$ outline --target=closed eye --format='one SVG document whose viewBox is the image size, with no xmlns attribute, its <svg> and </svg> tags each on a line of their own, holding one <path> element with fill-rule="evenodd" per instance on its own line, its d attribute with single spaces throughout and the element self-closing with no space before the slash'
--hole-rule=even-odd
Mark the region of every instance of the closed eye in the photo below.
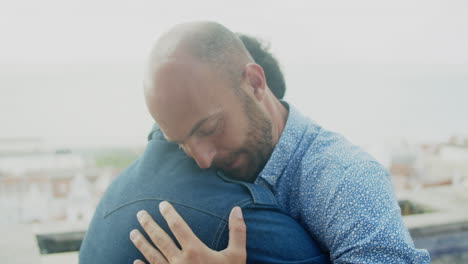
<svg viewBox="0 0 468 264">
<path fill-rule="evenodd" d="M 216 133 L 220 128 L 222 124 L 222 119 L 220 118 L 221 119 L 217 119 L 215 124 L 211 126 L 210 126 L 206 129 L 201 129 L 197 131 L 196 135 L 202 137 L 210 136 Z"/>
<path fill-rule="evenodd" d="M 204 130 L 200 129 L 197 133 L 196 132 L 197 136 L 206 137 L 204 136 L 209 136 L 213 134 L 214 134 L 214 131 L 215 133 L 218 126 L 217 124 L 220 122 L 217 122 L 216 125 L 215 125 L 209 129 L 208 130 Z"/>
</svg>

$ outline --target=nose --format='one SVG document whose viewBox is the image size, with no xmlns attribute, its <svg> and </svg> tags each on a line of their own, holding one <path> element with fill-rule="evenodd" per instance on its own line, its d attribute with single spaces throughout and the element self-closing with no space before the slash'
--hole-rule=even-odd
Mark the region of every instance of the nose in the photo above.
<svg viewBox="0 0 468 264">
<path fill-rule="evenodd" d="M 202 142 L 194 140 L 188 144 L 190 149 L 190 152 L 192 157 L 196 162 L 199 167 L 203 169 L 211 167 L 213 161 L 216 154 L 216 150 L 214 146 L 208 142 Z"/>
</svg>

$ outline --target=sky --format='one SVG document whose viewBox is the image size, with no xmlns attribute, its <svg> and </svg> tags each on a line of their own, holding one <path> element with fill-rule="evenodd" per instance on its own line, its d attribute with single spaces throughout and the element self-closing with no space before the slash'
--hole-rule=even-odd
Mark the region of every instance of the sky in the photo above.
<svg viewBox="0 0 468 264">
<path fill-rule="evenodd" d="M 369 1 L 118 1 L 60 1 L 56 0 L 28 1 L 0 1 L 0 138 L 36 137 L 56 146 L 121 145 L 144 144 L 152 122 L 144 104 L 142 92 L 142 78 L 148 53 L 158 36 L 177 23 L 195 20 L 215 20 L 234 30 L 262 38 L 270 43 L 272 51 L 280 61 L 288 86 L 285 99 L 305 114 L 325 127 L 339 132 L 360 144 L 369 144 L 402 137 L 414 140 L 443 140 L 454 134 L 468 134 L 468 1 Z"/>
</svg>

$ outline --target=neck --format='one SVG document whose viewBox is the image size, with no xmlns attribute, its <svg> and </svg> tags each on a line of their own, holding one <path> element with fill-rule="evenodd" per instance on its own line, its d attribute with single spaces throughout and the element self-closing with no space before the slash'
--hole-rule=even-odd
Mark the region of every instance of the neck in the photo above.
<svg viewBox="0 0 468 264">
<path fill-rule="evenodd" d="M 284 129 L 287 120 L 288 112 L 288 111 L 280 101 L 279 101 L 271 92 L 269 97 L 270 97 L 266 106 L 267 109 L 270 114 L 272 126 L 272 140 L 273 146 L 275 146 L 279 140 L 280 137 Z"/>
</svg>

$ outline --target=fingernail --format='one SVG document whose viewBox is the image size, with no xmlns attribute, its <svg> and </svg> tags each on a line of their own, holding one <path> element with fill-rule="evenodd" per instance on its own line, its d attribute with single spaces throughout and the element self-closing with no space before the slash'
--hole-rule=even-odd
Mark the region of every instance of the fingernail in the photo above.
<svg viewBox="0 0 468 264">
<path fill-rule="evenodd" d="M 168 203 L 165 201 L 164 201 L 159 204 L 159 208 L 161 213 L 166 212 L 168 209 Z"/>
<path fill-rule="evenodd" d="M 240 207 L 235 207 L 233 210 L 233 212 L 234 216 L 240 219 L 244 218 L 243 217 L 242 212 Z"/>
<path fill-rule="evenodd" d="M 141 212 L 140 210 L 137 214 L 137 218 L 140 222 L 142 220 L 145 213 L 143 210 Z"/>
<path fill-rule="evenodd" d="M 137 230 L 132 230 L 130 233 L 130 238 L 131 240 L 135 240 L 138 236 L 138 234 Z"/>
</svg>

